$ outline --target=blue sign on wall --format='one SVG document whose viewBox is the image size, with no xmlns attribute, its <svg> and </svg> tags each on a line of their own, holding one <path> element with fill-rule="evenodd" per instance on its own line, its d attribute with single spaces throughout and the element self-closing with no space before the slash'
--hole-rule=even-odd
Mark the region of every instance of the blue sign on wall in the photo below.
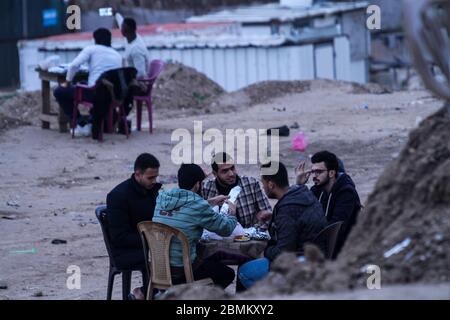
<svg viewBox="0 0 450 320">
<path fill-rule="evenodd" d="M 58 23 L 58 11 L 55 9 L 47 9 L 42 11 L 43 25 L 45 27 L 56 26 Z"/>
</svg>

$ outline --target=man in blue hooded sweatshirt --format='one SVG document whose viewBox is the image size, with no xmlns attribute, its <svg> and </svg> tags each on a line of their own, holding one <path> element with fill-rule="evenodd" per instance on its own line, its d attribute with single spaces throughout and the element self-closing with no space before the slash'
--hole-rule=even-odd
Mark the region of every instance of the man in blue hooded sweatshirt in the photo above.
<svg viewBox="0 0 450 320">
<path fill-rule="evenodd" d="M 228 201 L 230 207 L 229 216 L 213 212 L 212 206 L 221 203 L 228 197 L 220 196 L 205 201 L 201 195 L 201 189 L 202 183 L 206 176 L 201 167 L 195 164 L 182 164 L 178 172 L 178 181 L 179 187 L 166 192 L 162 192 L 158 197 L 154 214 L 153 221 L 161 223 L 177 228 L 187 236 L 189 243 L 194 279 L 198 280 L 206 278 L 211 278 L 215 284 L 225 288 L 233 282 L 235 275 L 234 270 L 219 261 L 214 257 L 208 257 L 202 261 L 198 261 L 196 248 L 204 229 L 225 236 L 230 236 L 237 224 L 236 213 L 236 206 Z M 185 283 L 181 242 L 177 239 L 173 239 L 170 246 L 170 258 L 172 282 L 176 284 Z"/>
</svg>

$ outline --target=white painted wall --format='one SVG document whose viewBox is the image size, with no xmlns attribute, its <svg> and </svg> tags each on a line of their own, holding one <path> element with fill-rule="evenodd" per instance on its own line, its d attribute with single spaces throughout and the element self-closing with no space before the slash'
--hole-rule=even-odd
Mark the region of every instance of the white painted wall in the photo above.
<svg viewBox="0 0 450 320">
<path fill-rule="evenodd" d="M 335 64 L 334 57 L 334 47 L 332 41 L 331 43 L 319 44 L 315 45 L 314 50 L 314 54 L 315 58 L 314 62 L 315 68 L 315 77 L 321 79 L 335 79 L 335 75 L 334 68 Z"/>
<path fill-rule="evenodd" d="M 346 36 L 341 37 L 334 38 L 335 60 L 335 64 L 336 78 L 340 80 L 352 81 L 352 73 L 350 57 L 350 44 Z M 359 79 L 359 75 L 357 78 L 356 74 L 354 79 Z"/>
</svg>

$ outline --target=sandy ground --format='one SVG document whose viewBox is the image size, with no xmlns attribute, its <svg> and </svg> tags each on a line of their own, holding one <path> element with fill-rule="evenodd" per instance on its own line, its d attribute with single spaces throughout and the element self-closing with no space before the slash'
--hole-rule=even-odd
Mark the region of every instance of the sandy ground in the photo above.
<svg viewBox="0 0 450 320">
<path fill-rule="evenodd" d="M 0 289 L 0 299 L 104 299 L 106 295 L 108 260 L 100 229 L 95 219 L 94 208 L 105 203 L 106 194 L 116 185 L 130 176 L 134 159 L 142 152 L 151 152 L 161 160 L 160 179 L 169 188 L 175 181 L 177 166 L 171 162 L 171 131 L 177 128 L 193 129 L 193 121 L 203 120 L 203 129 L 267 128 L 297 122 L 301 129 L 292 129 L 290 133 L 302 130 L 311 142 L 306 154 L 311 154 L 322 149 L 333 151 L 344 161 L 347 172 L 353 177 L 360 195 L 364 203 L 386 164 L 397 154 L 405 143 L 408 133 L 416 124 L 418 117 L 424 118 L 443 105 L 426 91 L 414 91 L 380 95 L 366 94 L 351 94 L 329 84 L 304 93 L 289 95 L 233 113 L 223 114 L 209 114 L 192 117 L 162 116 L 155 107 L 155 133 L 149 136 L 148 131 L 133 132 L 129 140 L 121 135 L 106 135 L 104 143 L 100 144 L 87 138 L 71 139 L 69 134 L 61 134 L 54 130 L 43 130 L 35 126 L 24 126 L 7 131 L 0 136 L 0 242 L 0 280 L 6 283 L 8 289 Z M 299 154 L 290 151 L 290 137 L 282 137 L 280 143 L 281 157 L 292 173 Z M 81 267 L 81 290 L 69 290 L 66 285 L 67 269 L 71 264 Z M 258 176 L 258 166 L 238 166 L 240 174 Z M 120 276 L 115 283 L 114 298 L 120 298 Z M 67 239 L 67 244 L 51 245 L 53 239 Z M 36 253 L 18 253 L 17 250 L 32 250 Z M 138 276 L 134 280 L 138 286 Z"/>
</svg>

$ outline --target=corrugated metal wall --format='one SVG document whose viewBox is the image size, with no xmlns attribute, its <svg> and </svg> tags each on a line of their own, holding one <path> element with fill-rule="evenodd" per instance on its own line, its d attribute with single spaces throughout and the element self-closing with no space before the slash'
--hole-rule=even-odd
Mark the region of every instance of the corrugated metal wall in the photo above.
<svg viewBox="0 0 450 320">
<path fill-rule="evenodd" d="M 346 37 L 340 37 L 331 42 L 298 46 L 273 47 L 267 48 L 258 47 L 240 48 L 182 49 L 172 49 L 150 50 L 151 59 L 159 59 L 176 61 L 199 70 L 218 83 L 228 91 L 233 91 L 253 83 L 268 80 L 304 80 L 318 78 L 336 79 L 350 81 L 365 82 L 365 70 L 360 68 L 353 68 L 350 59 L 350 52 L 349 43 Z"/>
<path fill-rule="evenodd" d="M 313 45 L 297 46 L 264 48 L 260 47 L 238 48 L 186 49 L 182 50 L 174 49 L 150 50 L 151 59 L 162 59 L 176 61 L 199 70 L 215 81 L 228 91 L 233 91 L 253 83 L 268 80 L 291 80 L 310 79 L 314 78 L 313 49 Z"/>
</svg>

